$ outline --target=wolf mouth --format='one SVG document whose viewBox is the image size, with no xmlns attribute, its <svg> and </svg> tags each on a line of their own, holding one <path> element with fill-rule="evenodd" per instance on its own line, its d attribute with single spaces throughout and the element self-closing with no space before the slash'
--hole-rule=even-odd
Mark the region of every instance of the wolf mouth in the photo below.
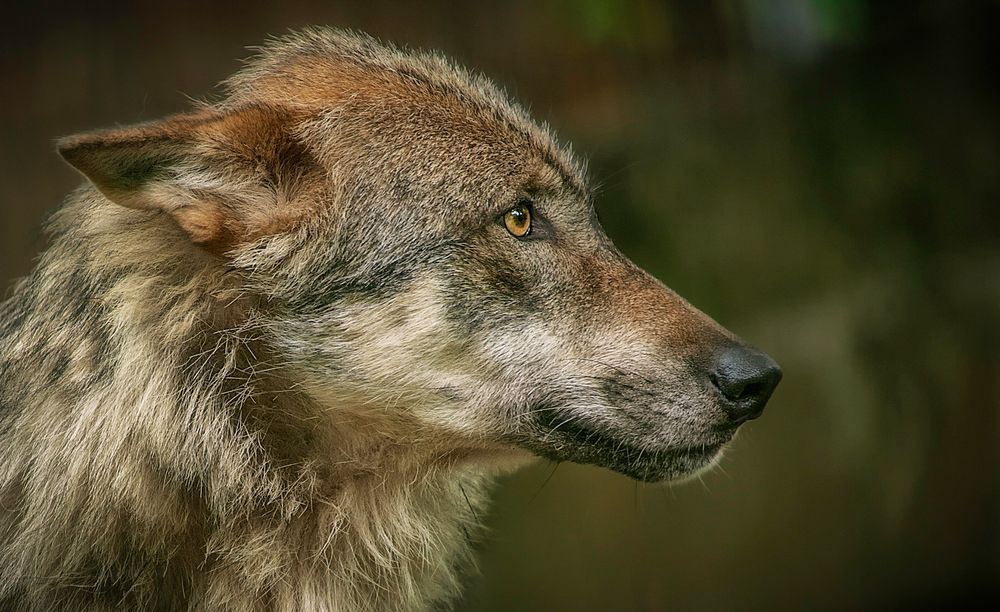
<svg viewBox="0 0 1000 612">
<path fill-rule="evenodd" d="M 719 432 L 704 440 L 686 441 L 680 445 L 657 446 L 644 442 L 642 434 L 617 430 L 611 425 L 599 425 L 583 422 L 560 410 L 539 412 L 540 435 L 522 443 L 538 454 L 551 460 L 595 465 L 613 470 L 638 480 L 656 482 L 682 478 L 711 465 L 723 448 L 732 438 L 734 430 Z"/>
</svg>

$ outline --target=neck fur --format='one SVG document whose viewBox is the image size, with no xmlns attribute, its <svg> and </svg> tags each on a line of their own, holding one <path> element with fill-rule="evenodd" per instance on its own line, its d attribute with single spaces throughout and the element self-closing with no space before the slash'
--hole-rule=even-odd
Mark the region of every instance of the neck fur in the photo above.
<svg viewBox="0 0 1000 612">
<path fill-rule="evenodd" d="M 480 532 L 491 476 L 483 457 L 439 444 L 421 445 L 396 429 L 365 423 L 361 411 L 322 406 L 293 385 L 294 377 L 270 351 L 258 324 L 259 306 L 236 290 L 224 270 L 195 259 L 184 271 L 163 266 L 164 260 L 186 261 L 153 233 L 123 242 L 115 227 L 145 213 L 110 210 L 90 195 L 68 205 L 54 221 L 55 245 L 0 309 L 0 427 L 8 441 L 0 450 L 0 601 L 37 608 L 118 605 L 252 609 L 264 604 L 278 610 L 420 610 L 455 597 L 461 576 L 473 566 L 469 544 Z"/>
</svg>

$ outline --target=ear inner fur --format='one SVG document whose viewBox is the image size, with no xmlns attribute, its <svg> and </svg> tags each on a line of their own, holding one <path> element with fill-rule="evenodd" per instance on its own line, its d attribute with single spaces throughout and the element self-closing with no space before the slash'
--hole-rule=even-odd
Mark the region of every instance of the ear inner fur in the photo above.
<svg viewBox="0 0 1000 612">
<path fill-rule="evenodd" d="M 250 104 L 221 111 L 203 110 L 133 127 L 66 137 L 57 143 L 58 152 L 112 202 L 129 208 L 161 211 L 171 216 L 192 242 L 220 253 L 237 244 L 288 229 L 305 211 L 287 196 L 301 192 L 318 167 L 308 150 L 291 135 L 293 116 L 287 111 L 270 105 Z"/>
</svg>

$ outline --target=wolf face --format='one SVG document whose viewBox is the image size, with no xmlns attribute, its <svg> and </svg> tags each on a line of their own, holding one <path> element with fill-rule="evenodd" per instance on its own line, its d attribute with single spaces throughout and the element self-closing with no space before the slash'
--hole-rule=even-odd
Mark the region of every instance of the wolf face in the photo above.
<svg viewBox="0 0 1000 612">
<path fill-rule="evenodd" d="M 253 303 L 240 314 L 289 374 L 289 384 L 313 398 L 332 428 L 365 427 L 397 443 L 464 452 L 470 457 L 528 451 L 547 458 L 600 465 L 649 482 L 682 477 L 710 465 L 740 424 L 759 415 L 782 373 L 769 357 L 748 347 L 619 253 L 600 227 L 582 169 L 570 153 L 489 82 L 436 56 L 396 51 L 363 36 L 314 31 L 265 49 L 261 59 L 229 83 L 222 103 L 154 124 L 66 139 L 59 149 L 112 202 L 157 213 L 142 218 L 162 225 L 233 278 L 236 293 Z"/>
</svg>

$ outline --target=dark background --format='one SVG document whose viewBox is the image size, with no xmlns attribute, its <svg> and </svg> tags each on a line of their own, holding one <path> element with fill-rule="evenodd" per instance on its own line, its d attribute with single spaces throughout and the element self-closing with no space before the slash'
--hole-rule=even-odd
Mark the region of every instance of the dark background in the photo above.
<svg viewBox="0 0 1000 612">
<path fill-rule="evenodd" d="M 469 584 L 464 610 L 572 610 L 938 608 L 1000 594 L 1000 180 L 1000 83 L 990 75 L 1000 57 L 1000 2 L 988 1 L 741 0 L 667 3 L 603 0 L 453 3 L 285 2 L 78 3 L 16 3 L 5 8 L 0 101 L 0 279 L 5 287 L 28 270 L 44 243 L 40 223 L 80 179 L 54 154 L 53 139 L 76 131 L 146 120 L 186 109 L 188 96 L 203 98 L 266 36 L 311 23 L 356 28 L 409 46 L 438 48 L 502 82 L 590 159 L 603 223 L 624 252 L 724 324 L 776 356 L 786 376 L 763 418 L 749 425 L 719 469 L 692 484 L 672 488 L 644 485 L 593 467 L 541 464 L 509 478 L 500 488 L 481 555 L 483 576 Z"/>
</svg>

